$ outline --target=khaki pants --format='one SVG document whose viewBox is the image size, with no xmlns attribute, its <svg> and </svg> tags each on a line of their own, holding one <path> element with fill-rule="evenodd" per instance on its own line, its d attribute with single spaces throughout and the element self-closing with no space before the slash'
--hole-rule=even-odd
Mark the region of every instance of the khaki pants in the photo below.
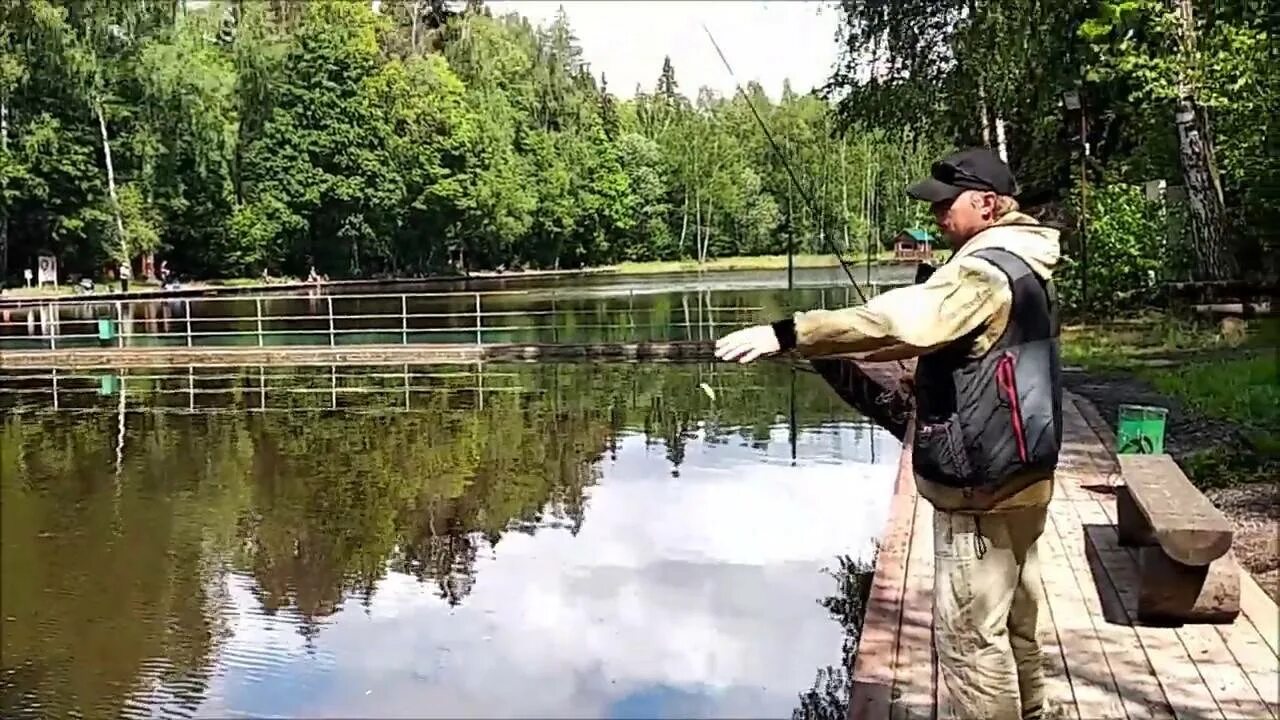
<svg viewBox="0 0 1280 720">
<path fill-rule="evenodd" d="M 940 679 L 950 700 L 941 707 L 939 718 L 971 720 L 1011 720 L 1044 717 L 1043 657 L 1036 635 L 1038 617 L 1043 598 L 1037 548 L 1046 520 L 1047 508 L 1039 507 L 999 513 L 976 515 L 934 510 L 935 549 L 934 620 Z"/>
</svg>

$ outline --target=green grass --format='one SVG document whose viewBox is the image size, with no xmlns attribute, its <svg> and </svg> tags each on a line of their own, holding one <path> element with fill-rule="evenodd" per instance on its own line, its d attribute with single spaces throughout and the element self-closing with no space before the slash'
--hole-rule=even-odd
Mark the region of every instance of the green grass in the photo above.
<svg viewBox="0 0 1280 720">
<path fill-rule="evenodd" d="M 1244 359 L 1185 364 L 1175 368 L 1152 368 L 1140 370 L 1140 374 L 1150 381 L 1162 393 L 1178 396 L 1188 405 L 1207 416 L 1230 420 L 1250 428 L 1269 428 L 1280 430 L 1280 388 L 1275 357 L 1265 354 Z"/>
<path fill-rule="evenodd" d="M 1127 321 L 1064 328 L 1062 352 L 1064 364 L 1080 366 L 1088 370 L 1129 369 L 1151 356 L 1182 351 L 1224 351 L 1233 349 L 1270 348 L 1280 343 L 1280 318 L 1255 319 L 1250 322 L 1243 342 L 1234 345 L 1221 335 L 1218 325 L 1209 322 L 1180 319 L 1160 314 L 1150 314 Z"/>
<path fill-rule="evenodd" d="M 1194 451 L 1181 459 L 1184 471 L 1202 488 L 1273 479 L 1280 470 L 1280 381 L 1274 349 L 1280 338 L 1280 318 L 1250 320 L 1244 339 L 1234 345 L 1223 338 L 1216 324 L 1175 319 L 1164 316 L 1149 316 L 1128 322 L 1064 329 L 1063 355 L 1065 364 L 1083 366 L 1086 370 L 1125 371 L 1147 381 L 1152 387 L 1206 417 L 1229 421 L 1238 427 L 1256 452 L 1240 452 L 1235 445 L 1225 444 Z M 1194 352 L 1181 362 L 1163 368 L 1144 365 L 1142 361 L 1162 353 L 1198 350 L 1214 353 L 1213 357 L 1196 358 Z"/>
</svg>

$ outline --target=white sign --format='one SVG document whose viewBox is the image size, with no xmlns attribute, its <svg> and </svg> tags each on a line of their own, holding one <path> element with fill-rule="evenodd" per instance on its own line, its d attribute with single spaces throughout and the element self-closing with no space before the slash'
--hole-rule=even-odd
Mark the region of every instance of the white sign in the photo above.
<svg viewBox="0 0 1280 720">
<path fill-rule="evenodd" d="M 1166 188 L 1166 181 L 1162 179 L 1149 181 L 1144 184 L 1144 188 L 1146 200 L 1153 202 L 1157 202 L 1163 199 Z"/>
<path fill-rule="evenodd" d="M 57 260 L 55 256 L 43 255 L 38 258 L 38 270 L 37 285 L 41 286 L 46 283 L 57 285 Z"/>
</svg>

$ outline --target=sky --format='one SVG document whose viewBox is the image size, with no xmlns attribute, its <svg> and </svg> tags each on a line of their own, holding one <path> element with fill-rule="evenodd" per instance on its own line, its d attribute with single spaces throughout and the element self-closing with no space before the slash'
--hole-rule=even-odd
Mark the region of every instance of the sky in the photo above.
<svg viewBox="0 0 1280 720">
<path fill-rule="evenodd" d="M 786 426 L 774 425 L 761 451 L 741 440 L 712 444 L 694 432 L 676 479 L 664 448 L 637 434 L 620 437 L 617 459 L 601 459 L 601 480 L 588 489 L 586 518 L 576 537 L 564 528 L 506 533 L 498 544 L 478 553 L 474 588 L 458 607 L 448 607 L 431 584 L 389 571 L 366 606 L 350 596 L 339 612 L 322 619 L 311 648 L 303 644 L 292 609 L 263 614 L 249 575 L 227 577 L 226 629 L 199 715 L 283 717 L 499 717 L 517 711 L 524 717 L 733 717 L 786 716 L 819 668 L 840 662 L 840 627 L 817 601 L 838 589 L 828 572 L 838 554 L 867 559 L 887 517 L 901 446 L 887 431 L 847 423 L 799 433 L 796 453 L 804 461 L 791 465 Z M 158 692 L 145 700 L 164 703 Z"/>
<path fill-rule="evenodd" d="M 835 35 L 838 22 L 838 12 L 827 2 L 792 0 L 772 1 L 704 0 L 486 0 L 495 15 L 515 11 L 536 23 L 549 23 L 562 4 L 594 74 L 606 73 L 610 91 L 620 98 L 633 97 L 637 83 L 650 92 L 660 72 L 664 55 L 671 55 L 679 89 L 693 100 L 704 84 L 727 96 L 735 93 L 735 84 L 701 26 L 706 23 L 742 84 L 758 81 L 771 98 L 777 99 L 787 77 L 796 92 L 805 92 L 826 82 L 839 55 Z"/>
</svg>

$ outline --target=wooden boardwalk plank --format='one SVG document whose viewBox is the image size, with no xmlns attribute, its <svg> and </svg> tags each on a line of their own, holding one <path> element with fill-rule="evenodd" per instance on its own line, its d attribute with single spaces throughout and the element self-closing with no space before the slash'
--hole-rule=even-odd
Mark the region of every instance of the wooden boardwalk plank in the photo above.
<svg viewBox="0 0 1280 720">
<path fill-rule="evenodd" d="M 1050 717 L 1203 720 L 1245 718 L 1280 719 L 1280 636 L 1280 612 L 1246 572 L 1242 580 L 1242 615 L 1231 625 L 1187 625 L 1175 628 L 1153 627 L 1136 622 L 1138 578 L 1137 552 L 1119 545 L 1115 527 L 1114 486 L 1121 484 L 1115 457 L 1086 416 L 1088 408 L 1072 397 L 1064 406 L 1064 445 L 1055 494 L 1041 545 L 1043 603 L 1039 631 L 1046 660 L 1046 694 L 1055 709 Z M 902 465 L 890 520 L 864 627 L 864 649 L 856 663 L 850 717 L 947 717 L 946 693 L 938 681 L 932 642 L 932 506 L 916 497 L 907 462 Z"/>
<path fill-rule="evenodd" d="M 1243 669 L 1254 690 L 1262 700 L 1272 718 L 1280 718 L 1280 664 L 1262 640 L 1252 628 L 1245 627 L 1238 621 L 1230 625 L 1218 626 L 1216 630 L 1222 638 L 1235 662 Z"/>
<path fill-rule="evenodd" d="M 881 545 L 864 619 L 863 630 L 854 666 L 849 715 L 853 720 L 882 720 L 888 716 L 892 691 L 906 580 L 907 554 L 913 529 L 917 495 L 903 493 L 893 497 L 885 538 Z"/>
<path fill-rule="evenodd" d="M 1080 718 L 1126 718 L 1125 710 L 1118 697 L 1118 690 L 1107 663 L 1101 641 L 1093 625 L 1086 602 L 1076 579 L 1055 521 L 1049 521 L 1042 537 L 1042 551 L 1047 554 L 1042 564 L 1042 575 L 1048 602 L 1063 647 L 1067 674 Z"/>
<path fill-rule="evenodd" d="M 1230 651 L 1224 639 L 1215 626 L 1203 624 L 1188 624 L 1177 628 L 1151 628 L 1153 633 L 1174 634 L 1183 652 L 1171 651 L 1179 665 L 1193 665 L 1200 680 L 1207 690 L 1224 718 L 1266 718 L 1274 716 L 1248 676 Z M 1134 565 L 1133 583 L 1137 583 L 1136 574 L 1137 553 L 1128 548 L 1121 548 Z M 1131 622 L 1136 616 L 1136 596 L 1131 595 L 1130 603 L 1126 608 Z M 1107 508 L 1099 505 L 1100 517 L 1115 520 L 1114 508 Z M 1238 619 L 1230 626 L 1244 635 L 1249 626 Z M 1195 682 L 1191 673 L 1184 673 L 1188 682 Z"/>
<path fill-rule="evenodd" d="M 1081 720 L 1067 673 L 1064 651 L 1058 629 L 1046 597 L 1042 599 L 1040 616 L 1038 620 L 1038 633 L 1045 658 L 1045 695 L 1049 703 L 1049 718 L 1071 718 Z M 1046 558 L 1047 553 L 1041 550 L 1042 564 Z"/>
<path fill-rule="evenodd" d="M 928 720 L 933 717 L 935 705 L 936 661 L 933 640 L 933 594 L 934 562 L 933 507 L 921 498 L 915 505 L 914 528 L 908 558 L 906 591 L 904 595 L 902 621 L 900 626 L 891 717 L 895 719 Z"/>
<path fill-rule="evenodd" d="M 1172 641 L 1167 645 L 1178 665 L 1192 664 L 1219 711 L 1222 718 L 1264 718 L 1272 716 L 1270 711 L 1239 664 L 1235 660 L 1222 637 L 1213 626 L 1202 624 L 1189 624 L 1172 630 L 1183 650 L 1180 654 Z M 1093 503 L 1072 503 L 1082 523 L 1092 522 L 1101 530 L 1095 534 L 1104 541 L 1113 539 L 1100 529 L 1105 527 L 1113 533 L 1116 516 L 1114 498 L 1097 494 Z M 1109 460 L 1095 451 L 1088 453 L 1089 464 L 1094 472 L 1105 471 L 1111 466 Z M 1127 619 L 1133 624 L 1137 616 L 1133 593 L 1129 593 L 1126 607 Z M 1136 574 L 1137 552 L 1127 548 L 1119 548 L 1128 556 Z M 1194 684 L 1194 678 L 1186 671 L 1186 679 Z M 1196 705 L 1205 706 L 1202 696 L 1196 701 Z M 1129 587 L 1137 587 L 1135 578 Z M 1164 629 L 1166 636 L 1170 630 Z"/>
<path fill-rule="evenodd" d="M 1274 654 L 1280 656 L 1280 610 L 1250 574 L 1245 573 L 1241 585 L 1241 611 L 1249 620 Z"/>
<path fill-rule="evenodd" d="M 1105 573 L 1099 579 L 1091 572 L 1083 524 L 1074 509 L 1066 506 L 1090 500 L 1068 503 L 1058 503 L 1049 518 L 1063 544 L 1066 560 L 1070 566 L 1095 632 L 1100 639 L 1106 667 L 1089 669 L 1098 674 L 1105 669 L 1111 676 L 1125 715 L 1132 720 L 1140 718 L 1173 718 L 1173 714 L 1147 657 L 1143 652 L 1133 628 L 1126 625 L 1109 623 L 1103 601 L 1105 595 L 1113 609 L 1124 607 Z"/>
</svg>

